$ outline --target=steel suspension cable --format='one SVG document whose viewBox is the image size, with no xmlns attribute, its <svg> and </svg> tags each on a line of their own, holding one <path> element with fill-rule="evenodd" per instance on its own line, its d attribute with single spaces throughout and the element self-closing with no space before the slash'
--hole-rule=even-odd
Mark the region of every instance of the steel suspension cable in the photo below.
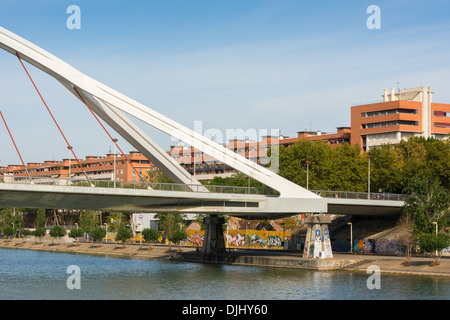
<svg viewBox="0 0 450 320">
<path fill-rule="evenodd" d="M 104 130 L 112 141 L 123 155 L 135 172 L 140 178 L 144 183 L 145 181 L 142 176 L 135 167 L 126 155 L 122 150 L 117 143 L 118 139 L 113 138 L 111 135 L 99 119 L 83 98 L 75 86 L 73 88 L 82 101 L 86 106 L 94 117 Z"/>
<path fill-rule="evenodd" d="M 10 131 L 6 121 L 0 109 L 0 114 L 2 118 L 6 128 L 12 141 L 17 152 L 24 168 L 28 177 L 31 179 L 31 177 L 26 167 L 22 157 L 18 148 Z"/>
<path fill-rule="evenodd" d="M 72 146 L 69 143 L 59 125 L 48 106 L 37 87 L 29 73 L 18 53 L 16 51 L 16 56 L 17 56 L 22 66 L 29 78 L 35 89 L 40 97 L 46 108 L 53 120 L 65 141 L 68 147 L 67 147 L 71 152 L 75 158 L 77 162 L 84 174 L 88 182 L 93 186 L 93 185 L 90 180 L 82 166 L 80 161 L 76 155 L 74 151 Z"/>
</svg>

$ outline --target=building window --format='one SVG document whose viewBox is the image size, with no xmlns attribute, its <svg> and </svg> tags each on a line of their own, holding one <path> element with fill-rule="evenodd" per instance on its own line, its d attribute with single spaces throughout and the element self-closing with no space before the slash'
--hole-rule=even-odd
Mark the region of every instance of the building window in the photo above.
<svg viewBox="0 0 450 320">
<path fill-rule="evenodd" d="M 418 110 L 416 109 L 405 109 L 397 108 L 399 109 L 395 109 L 383 110 L 379 111 L 367 112 L 361 113 L 361 117 L 363 118 L 368 117 L 380 116 L 392 114 L 418 114 Z"/>
<path fill-rule="evenodd" d="M 434 127 L 439 128 L 445 128 L 450 129 L 450 123 L 445 123 L 435 122 L 433 123 Z"/>
<path fill-rule="evenodd" d="M 433 112 L 434 116 L 441 117 L 450 117 L 450 112 L 439 111 L 435 111 Z"/>
<path fill-rule="evenodd" d="M 362 129 L 368 129 L 382 127 L 392 126 L 399 125 L 403 125 L 418 126 L 418 122 L 416 121 L 396 120 L 394 121 L 378 122 L 374 123 L 362 124 Z"/>
</svg>

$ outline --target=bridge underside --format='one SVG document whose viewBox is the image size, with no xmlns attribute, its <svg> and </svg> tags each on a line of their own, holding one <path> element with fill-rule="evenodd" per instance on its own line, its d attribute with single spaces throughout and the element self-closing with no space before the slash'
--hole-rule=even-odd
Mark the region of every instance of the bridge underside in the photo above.
<svg viewBox="0 0 450 320">
<path fill-rule="evenodd" d="M 77 187 L 72 186 L 26 185 L 0 183 L 0 207 L 20 207 L 61 209 L 110 211 L 162 213 L 166 212 L 223 214 L 249 219 L 277 219 L 302 213 L 317 213 L 363 215 L 391 215 L 400 213 L 403 202 L 399 201 L 389 201 L 315 198 L 311 199 L 306 199 L 269 197 L 261 195 L 251 195 L 202 192 L 185 192 L 149 190 Z"/>
</svg>

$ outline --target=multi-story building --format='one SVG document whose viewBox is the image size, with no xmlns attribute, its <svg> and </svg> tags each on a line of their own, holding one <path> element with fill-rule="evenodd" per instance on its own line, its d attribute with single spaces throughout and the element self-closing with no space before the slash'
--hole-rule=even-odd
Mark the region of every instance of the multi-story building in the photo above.
<svg viewBox="0 0 450 320">
<path fill-rule="evenodd" d="M 11 165 L 4 167 L 0 167 L 0 175 L 12 175 L 15 177 L 27 177 L 28 174 L 33 177 L 50 178 L 66 178 L 70 177 L 73 182 L 86 180 L 85 173 L 91 180 L 113 180 L 127 182 L 141 181 L 139 176 L 146 176 L 149 169 L 154 169 L 154 165 L 139 152 L 134 151 L 125 156 L 110 153 L 105 156 L 87 156 L 86 159 L 80 161 L 82 169 L 75 159 L 64 159 L 61 161 L 46 161 L 43 163 L 28 163 L 25 170 L 24 165 Z"/>
<path fill-rule="evenodd" d="M 291 145 L 300 140 L 310 140 L 312 141 L 321 140 L 333 147 L 337 145 L 341 145 L 345 143 L 350 143 L 350 127 L 338 127 L 336 134 L 328 134 L 318 131 L 301 131 L 297 133 L 297 137 L 293 138 L 282 136 L 263 136 L 260 142 L 243 139 L 234 139 L 229 141 L 224 147 L 258 164 L 263 165 L 268 163 L 268 151 L 273 147 L 277 147 L 281 145 L 287 146 Z M 215 176 L 228 177 L 235 173 L 235 169 L 207 155 L 196 149 L 180 145 L 171 147 L 169 154 L 190 173 L 196 176 L 197 180 L 207 180 L 211 179 Z"/>
<path fill-rule="evenodd" d="M 351 144 L 359 144 L 364 150 L 368 150 L 370 147 L 387 143 L 394 144 L 399 142 L 404 138 L 412 136 L 434 137 L 440 139 L 447 137 L 450 132 L 450 104 L 436 103 L 432 103 L 432 93 L 429 87 L 418 87 L 420 88 L 404 89 L 397 93 L 392 88 L 390 95 L 386 88 L 383 97 L 383 102 L 370 104 L 353 106 L 351 109 Z"/>
<path fill-rule="evenodd" d="M 124 182 L 140 181 L 138 175 L 147 176 L 147 170 L 152 170 L 156 167 L 140 153 L 134 151 L 126 155 L 133 165 L 133 168 L 123 155 L 108 154 L 104 156 L 88 156 L 81 161 L 82 169 L 74 159 L 64 159 L 60 161 L 46 161 L 42 163 L 28 163 L 25 170 L 24 165 L 11 165 L 4 167 L 0 167 L 0 175 L 12 175 L 17 178 L 26 177 L 28 172 L 32 177 L 53 178 L 66 178 L 71 177 L 72 182 L 86 180 L 85 173 L 91 180 L 114 180 Z M 232 139 L 224 147 L 262 166 L 268 162 L 268 150 L 279 145 L 288 146 L 302 139 L 313 140 L 322 140 L 332 146 L 350 142 L 350 127 L 339 127 L 336 134 L 326 134 L 319 131 L 300 131 L 295 139 L 284 136 L 263 136 L 261 141 L 252 141 L 244 139 Z M 229 177 L 235 173 L 235 169 L 194 148 L 178 144 L 171 147 L 168 153 L 182 166 L 198 180 L 209 180 L 216 176 Z M 138 170 L 139 174 L 135 173 L 134 167 Z"/>
<path fill-rule="evenodd" d="M 337 132 L 332 134 L 328 133 L 324 133 L 320 131 L 301 131 L 297 132 L 297 137 L 293 138 L 285 138 L 279 140 L 279 144 L 282 145 L 288 146 L 300 140 L 307 140 L 316 141 L 321 140 L 326 143 L 333 147 L 347 143 L 350 143 L 351 135 L 351 127 L 337 127 Z"/>
<path fill-rule="evenodd" d="M 318 131 L 297 131 L 297 137 L 275 136 L 263 136 L 260 141 L 252 141 L 244 139 L 231 139 L 224 147 L 262 166 L 268 162 L 268 152 L 272 147 L 289 146 L 300 140 L 323 141 L 332 147 L 346 143 L 359 144 L 365 151 L 373 146 L 388 143 L 394 144 L 407 137 L 414 136 L 434 137 L 440 139 L 447 137 L 450 132 L 450 104 L 433 103 L 430 87 L 420 87 L 422 88 L 404 89 L 397 93 L 392 89 L 390 94 L 385 90 L 382 102 L 355 106 L 351 107 L 351 127 L 338 127 L 336 133 L 328 134 Z M 103 157 L 97 156 L 89 156 L 81 161 L 82 169 L 74 159 L 64 159 L 60 161 L 46 161 L 42 163 L 27 163 L 27 169 L 29 174 L 34 177 L 61 178 L 71 177 L 72 181 L 85 180 L 85 172 L 89 178 L 94 180 L 139 181 L 139 176 L 146 176 L 148 169 L 152 170 L 156 167 L 139 152 L 130 152 L 128 156 L 109 154 Z M 235 173 L 235 169 L 194 148 L 178 144 L 171 147 L 168 153 L 182 166 L 198 180 L 209 180 L 215 176 L 228 177 Z M 22 165 L 10 165 L 6 167 L 0 167 L 0 175 L 13 175 L 17 177 L 24 177 L 28 174 Z M 139 171 L 138 175 L 133 167 Z M 128 162 L 127 158 L 131 161 L 132 165 Z"/>
</svg>

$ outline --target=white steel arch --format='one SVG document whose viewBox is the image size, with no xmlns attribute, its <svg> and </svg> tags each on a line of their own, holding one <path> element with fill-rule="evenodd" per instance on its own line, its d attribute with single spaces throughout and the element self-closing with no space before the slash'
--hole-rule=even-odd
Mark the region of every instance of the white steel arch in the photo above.
<svg viewBox="0 0 450 320">
<path fill-rule="evenodd" d="M 85 75 L 68 64 L 39 47 L 0 26 L 0 47 L 24 60 L 55 78 L 78 98 L 77 91 L 96 114 L 141 152 L 174 181 L 188 185 L 194 183 L 200 186 L 198 181 L 193 181 L 192 176 L 125 116 L 123 112 L 128 114 L 173 137 L 180 140 L 280 192 L 280 198 L 302 199 L 307 201 L 310 212 L 326 212 L 326 205 L 322 198 L 311 192 L 285 179 L 273 172 L 239 155 L 217 143 L 206 138 L 200 134 L 172 120 L 128 97 Z M 305 212 L 299 208 L 299 212 Z"/>
</svg>

